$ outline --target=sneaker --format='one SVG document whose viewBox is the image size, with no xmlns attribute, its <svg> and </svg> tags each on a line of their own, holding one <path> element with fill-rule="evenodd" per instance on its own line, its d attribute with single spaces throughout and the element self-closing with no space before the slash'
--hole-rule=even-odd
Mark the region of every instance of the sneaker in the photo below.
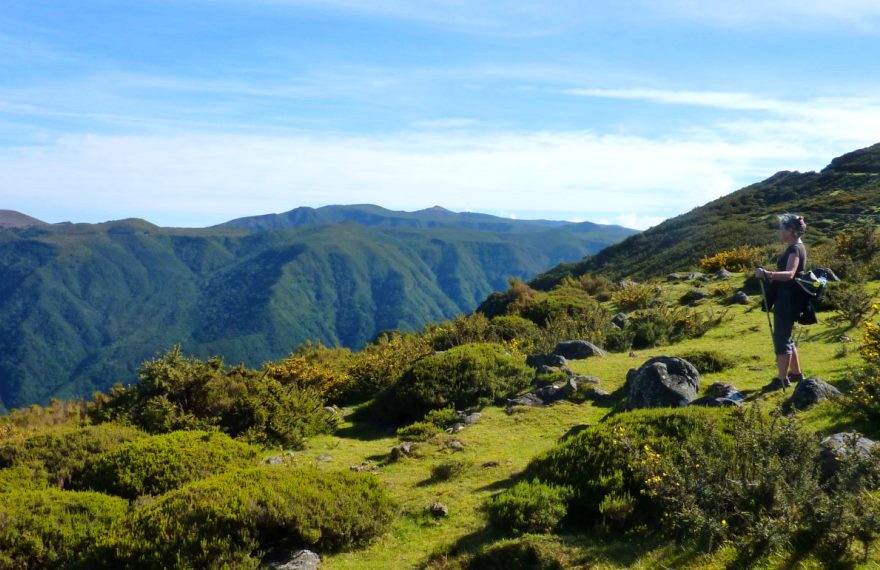
<svg viewBox="0 0 880 570">
<path fill-rule="evenodd" d="M 801 381 L 804 380 L 804 375 L 801 373 L 795 374 L 793 373 L 788 375 L 788 380 L 793 383 L 796 383 Z"/>
</svg>

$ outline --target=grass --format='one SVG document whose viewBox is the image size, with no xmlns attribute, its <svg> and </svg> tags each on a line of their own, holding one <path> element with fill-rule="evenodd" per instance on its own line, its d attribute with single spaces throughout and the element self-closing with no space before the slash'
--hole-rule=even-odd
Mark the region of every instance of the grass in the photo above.
<svg viewBox="0 0 880 570">
<path fill-rule="evenodd" d="M 562 436 L 580 426 L 600 421 L 611 410 L 588 402 L 577 404 L 564 401 L 545 408 L 526 408 L 508 416 L 501 407 L 484 408 L 481 419 L 454 436 L 446 434 L 421 445 L 422 458 L 406 458 L 394 463 L 384 462 L 391 448 L 399 442 L 393 429 L 351 423 L 352 409 L 344 410 L 344 422 L 336 434 L 311 438 L 306 450 L 294 454 L 298 462 L 318 462 L 317 458 L 329 454 L 332 459 L 318 463 L 324 469 L 346 468 L 369 460 L 380 464 L 376 475 L 399 501 L 402 509 L 390 533 L 360 552 L 326 555 L 322 568 L 333 570 L 424 567 L 432 559 L 454 551 L 471 552 L 502 539 L 486 527 L 483 505 L 491 495 L 513 484 L 530 459 L 553 446 Z M 655 355 L 678 355 L 697 350 L 717 350 L 732 357 L 737 364 L 721 372 L 702 375 L 701 391 L 714 382 L 726 382 L 774 406 L 787 397 L 779 392 L 760 395 L 759 391 L 775 374 L 775 360 L 766 319 L 755 298 L 752 305 L 729 307 L 724 323 L 708 332 L 704 337 L 629 354 L 623 353 L 570 362 L 574 372 L 600 377 L 602 389 L 612 392 L 623 386 L 627 371 Z M 684 552 L 666 544 L 646 544 L 642 538 L 607 538 L 582 533 L 533 537 L 546 549 L 573 567 L 618 568 L 725 568 L 737 554 L 732 548 L 723 549 L 710 557 Z M 803 328 L 798 344 L 805 373 L 836 382 L 847 369 L 859 362 L 856 349 L 840 358 L 840 334 L 858 338 L 860 330 L 844 330 L 833 324 L 831 313 L 819 313 L 820 324 Z M 878 427 L 857 425 L 830 401 L 799 414 L 807 428 L 823 434 L 852 428 L 877 437 Z M 454 456 L 474 464 L 463 475 L 446 482 L 431 479 L 431 467 Z M 768 561 L 768 567 L 822 567 L 818 561 L 781 559 Z M 662 284 L 665 298 L 673 301 L 694 284 Z M 449 517 L 434 519 L 426 510 L 434 500 L 449 506 Z M 464 443 L 464 451 L 452 452 L 443 442 L 454 438 Z M 714 300 L 706 300 L 705 306 L 723 310 Z M 742 274 L 731 279 L 735 287 L 742 282 Z M 872 292 L 877 296 L 879 283 L 872 283 Z M 498 463 L 496 467 L 481 467 L 489 461 Z"/>
</svg>

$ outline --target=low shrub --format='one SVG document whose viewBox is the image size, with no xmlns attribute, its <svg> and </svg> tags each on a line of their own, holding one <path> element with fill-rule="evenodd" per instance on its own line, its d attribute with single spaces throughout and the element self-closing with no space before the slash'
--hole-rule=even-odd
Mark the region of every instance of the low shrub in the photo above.
<svg viewBox="0 0 880 570">
<path fill-rule="evenodd" d="M 493 318 L 490 322 L 490 326 L 492 333 L 496 339 L 502 342 L 507 342 L 516 341 L 520 349 L 528 353 L 536 349 L 537 344 L 540 340 L 543 334 L 540 328 L 534 322 L 517 315 L 506 315 Z"/>
<path fill-rule="evenodd" d="M 371 398 L 400 379 L 403 373 L 418 360 L 434 352 L 427 336 L 393 331 L 381 334 L 374 341 L 355 353 L 348 371 L 352 379 L 347 390 L 338 396 L 338 402 L 347 404 L 363 402 Z"/>
<path fill-rule="evenodd" d="M 631 283 L 627 283 L 611 295 L 612 302 L 616 305 L 619 310 L 625 311 L 648 308 L 650 305 L 658 296 L 653 286 L 647 284 Z"/>
<path fill-rule="evenodd" d="M 64 488 L 69 486 L 72 479 L 78 475 L 92 459 L 98 455 L 112 450 L 126 443 L 145 437 L 147 434 L 135 428 L 111 423 L 77 428 L 60 428 L 18 439 L 7 440 L 0 445 L 0 468 L 7 468 L 17 466 L 25 466 L 42 472 L 50 485 Z"/>
<path fill-rule="evenodd" d="M 431 472 L 431 479 L 435 481 L 446 481 L 457 478 L 467 472 L 473 464 L 471 460 L 462 458 L 444 460 L 432 467 Z"/>
<path fill-rule="evenodd" d="M 636 498 L 627 516 L 630 520 L 639 521 L 652 520 L 652 506 L 640 492 L 643 488 L 643 482 L 638 473 L 633 451 L 645 447 L 663 451 L 677 447 L 683 439 L 695 432 L 716 429 L 726 413 L 721 409 L 695 408 L 656 410 L 637 410 L 614 416 L 607 422 L 596 424 L 565 440 L 530 462 L 525 471 L 526 478 L 572 489 L 569 513 L 582 522 L 602 522 L 605 510 L 611 513 L 612 502 L 628 495 Z"/>
<path fill-rule="evenodd" d="M 275 466 L 263 466 L 219 475 L 183 486 L 142 505 L 98 544 L 93 564 L 99 567 L 135 568 L 147 570 L 236 567 L 257 568 L 261 554 L 268 549 L 279 547 L 287 549 L 308 548 L 328 552 L 355 548 L 384 533 L 393 519 L 395 507 L 387 492 L 375 478 L 369 475 Z"/>
<path fill-rule="evenodd" d="M 763 257 L 763 252 L 761 248 L 750 246 L 741 246 L 735 248 L 717 253 L 711 256 L 704 257 L 700 261 L 700 266 L 703 271 L 710 272 L 714 272 L 722 269 L 726 269 L 730 271 L 744 271 L 749 270 L 761 261 Z"/>
<path fill-rule="evenodd" d="M 48 474 L 41 463 L 37 462 L 18 464 L 11 467 L 0 469 L 0 493 L 31 491 L 45 489 L 49 488 L 49 478 Z"/>
<path fill-rule="evenodd" d="M 123 445 L 96 458 L 73 483 L 75 487 L 94 490 L 131 499 L 144 495 L 162 494 L 189 482 L 208 477 L 227 470 L 254 465 L 260 456 L 258 450 L 245 443 L 233 440 L 228 435 L 217 432 L 191 431 L 178 431 L 140 439 Z"/>
<path fill-rule="evenodd" d="M 880 504 L 873 495 L 880 483 L 880 449 L 865 455 L 854 453 L 838 461 L 839 469 L 828 481 L 820 482 L 820 462 L 817 438 L 801 430 L 796 420 L 776 413 L 769 416 L 754 405 L 733 411 L 732 437 L 724 437 L 718 431 L 706 430 L 691 433 L 674 453 L 659 453 L 645 447 L 637 464 L 645 486 L 645 492 L 663 513 L 662 532 L 682 542 L 693 543 L 710 551 L 726 541 L 736 541 L 740 562 L 749 563 L 774 550 L 792 548 L 800 553 L 814 550 L 827 559 L 846 558 L 854 541 L 862 541 L 866 549 L 880 532 Z"/>
<path fill-rule="evenodd" d="M 523 307 L 527 306 L 538 292 L 520 279 L 513 278 L 509 280 L 509 288 L 505 291 L 492 293 L 480 305 L 476 310 L 491 319 L 500 316 L 519 313 Z"/>
<path fill-rule="evenodd" d="M 461 420 L 460 416 L 452 407 L 429 411 L 422 420 L 400 428 L 397 431 L 398 438 L 402 441 L 426 441 L 443 432 Z"/>
<path fill-rule="evenodd" d="M 650 348 L 656 346 L 676 343 L 689 338 L 697 338 L 702 336 L 712 328 L 720 324 L 727 312 L 717 313 L 712 309 L 697 310 L 685 307 L 676 307 L 658 306 L 651 308 L 631 313 L 626 327 L 631 335 L 632 346 L 637 349 Z"/>
<path fill-rule="evenodd" d="M 828 287 L 827 293 L 822 301 L 822 308 L 826 310 L 830 309 L 835 310 L 838 321 L 845 323 L 852 327 L 862 324 L 865 318 L 871 313 L 873 298 L 867 289 L 864 282 L 858 281 L 845 281 L 839 283 L 835 283 Z"/>
<path fill-rule="evenodd" d="M 733 367 L 736 363 L 735 359 L 718 351 L 712 350 L 698 350 L 683 354 L 679 356 L 694 365 L 701 374 L 716 373 L 727 369 Z"/>
<path fill-rule="evenodd" d="M 99 538 L 107 533 L 112 524 L 125 516 L 129 503 L 123 499 L 92 492 L 62 491 L 55 488 L 37 491 L 26 491 L 4 494 L 0 503 L 0 568 L 7 570 L 27 570 L 41 568 L 88 568 L 84 561 L 90 554 L 92 547 Z"/>
<path fill-rule="evenodd" d="M 568 500 L 571 492 L 569 488 L 546 484 L 534 479 L 534 481 L 521 481 L 509 489 L 493 497 L 488 504 L 488 510 L 491 522 L 503 530 L 514 534 L 531 533 L 547 533 L 554 530 L 566 513 Z"/>
<path fill-rule="evenodd" d="M 301 345 L 289 356 L 279 361 L 266 363 L 264 367 L 265 375 L 284 384 L 296 383 L 300 386 L 316 388 L 327 401 L 337 401 L 341 395 L 350 391 L 354 380 L 349 371 L 351 364 L 352 354 L 349 349 L 324 347 L 320 342 L 316 343 L 310 341 Z"/>
<path fill-rule="evenodd" d="M 462 315 L 453 320 L 429 327 L 428 332 L 429 341 L 434 351 L 442 351 L 466 344 L 493 341 L 498 340 L 494 336 L 489 319 L 483 313 L 475 312 L 468 315 Z"/>
<path fill-rule="evenodd" d="M 511 394 L 528 386 L 532 376 L 532 369 L 506 351 L 502 345 L 487 343 L 460 346 L 419 360 L 403 375 L 399 381 L 380 394 L 375 401 L 372 410 L 378 418 L 399 423 L 421 419 L 429 411 L 451 407 L 461 409 L 484 406 L 502 401 Z"/>
<path fill-rule="evenodd" d="M 467 562 L 465 568 L 469 570 L 505 570 L 518 569 L 541 570 L 561 570 L 572 567 L 570 563 L 563 563 L 559 558 L 553 545 L 544 544 L 536 539 L 541 537 L 528 535 L 512 540 L 503 540 L 491 543 Z"/>
<path fill-rule="evenodd" d="M 265 373 L 250 370 L 242 366 L 227 367 L 220 358 L 212 358 L 206 361 L 184 356 L 177 346 L 165 354 L 143 364 L 139 373 L 140 382 L 127 387 L 115 386 L 106 394 L 96 393 L 90 405 L 90 416 L 97 422 L 119 420 L 133 424 L 151 433 L 165 433 L 178 430 L 219 429 L 232 436 L 263 444 L 302 447 L 307 436 L 334 431 L 339 419 L 324 409 L 324 403 L 319 389 L 294 382 L 285 384 Z"/>
</svg>

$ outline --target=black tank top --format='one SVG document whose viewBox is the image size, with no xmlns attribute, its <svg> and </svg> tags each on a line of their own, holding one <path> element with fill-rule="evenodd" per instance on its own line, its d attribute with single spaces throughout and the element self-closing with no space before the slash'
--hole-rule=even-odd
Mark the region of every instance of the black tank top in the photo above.
<svg viewBox="0 0 880 570">
<path fill-rule="evenodd" d="M 807 255 L 805 247 L 803 243 L 799 242 L 786 247 L 788 248 L 781 254 L 777 260 L 776 271 L 784 271 L 787 269 L 788 259 L 790 254 L 795 253 L 798 255 L 799 261 L 796 273 L 796 277 L 802 276 L 805 271 L 806 261 Z"/>
</svg>

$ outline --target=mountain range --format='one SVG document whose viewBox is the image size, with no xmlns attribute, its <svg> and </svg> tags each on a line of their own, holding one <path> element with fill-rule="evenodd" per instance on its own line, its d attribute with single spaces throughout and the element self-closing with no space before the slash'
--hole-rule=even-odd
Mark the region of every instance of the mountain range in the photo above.
<svg viewBox="0 0 880 570">
<path fill-rule="evenodd" d="M 561 262 L 581 258 L 635 233 L 620 226 L 538 220 L 515 220 L 474 213 L 456 213 L 437 207 L 415 212 L 397 212 L 370 205 L 298 208 L 287 213 L 241 218 L 209 228 L 164 228 L 136 218 L 96 224 L 48 224 L 15 211 L 0 211 L 0 411 L 46 401 L 51 397 L 78 398 L 118 382 L 134 381 L 139 363 L 179 342 L 194 356 L 222 355 L 229 361 L 255 366 L 282 357 L 306 339 L 357 348 L 385 329 L 411 330 L 473 310 L 489 293 L 506 287 L 509 278 L 529 278 Z"/>
</svg>

